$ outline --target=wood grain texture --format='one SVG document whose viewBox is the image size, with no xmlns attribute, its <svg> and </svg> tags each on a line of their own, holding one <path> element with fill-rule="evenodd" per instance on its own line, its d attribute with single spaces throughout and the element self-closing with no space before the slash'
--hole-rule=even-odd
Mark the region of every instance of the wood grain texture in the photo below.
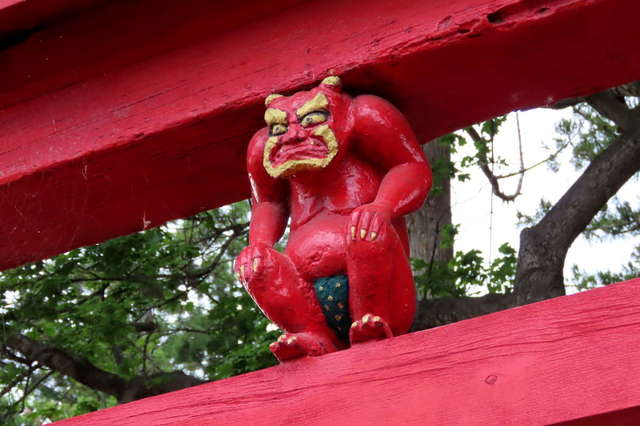
<svg viewBox="0 0 640 426">
<path fill-rule="evenodd" d="M 248 374 L 146 399 L 55 423 L 61 426 L 90 425 L 292 425 L 365 425 L 535 425 L 561 423 L 581 425 L 638 424 L 640 416 L 640 278 L 575 295 L 562 297 L 384 341 L 369 343 L 344 351 L 298 361 Z"/>
<path fill-rule="evenodd" d="M 308 86 L 330 73 L 342 75 L 346 88 L 354 94 L 369 92 L 388 98 L 405 113 L 423 141 L 463 126 L 515 109 L 548 104 L 640 78 L 640 56 L 635 54 L 640 28 L 636 22 L 640 6 L 636 0 L 436 0 L 430 2 L 374 0 L 307 2 L 226 2 L 213 8 L 208 0 L 144 0 L 133 2 L 119 0 L 104 3 L 34 33 L 26 41 L 0 52 L 0 243 L 0 270 L 148 227 L 247 197 L 248 189 L 244 166 L 245 147 L 253 132 L 261 126 L 262 99 L 273 91 L 289 92 Z"/>
</svg>

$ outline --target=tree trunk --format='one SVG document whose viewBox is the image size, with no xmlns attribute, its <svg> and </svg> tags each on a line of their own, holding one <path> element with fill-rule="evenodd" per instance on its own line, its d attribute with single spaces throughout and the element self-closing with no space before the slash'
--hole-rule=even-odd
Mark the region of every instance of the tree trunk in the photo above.
<svg viewBox="0 0 640 426">
<path fill-rule="evenodd" d="M 435 141 L 431 141 L 422 147 L 434 171 L 434 188 L 422 208 L 407 216 L 407 223 L 409 231 L 411 257 L 423 260 L 427 264 L 434 262 L 447 262 L 453 258 L 453 246 L 442 246 L 442 229 L 447 225 L 451 225 L 451 190 L 450 179 L 448 175 L 443 176 L 435 171 L 448 169 L 448 167 L 439 167 L 440 164 L 450 164 L 450 151 L 448 147 L 439 144 Z"/>
<path fill-rule="evenodd" d="M 534 302 L 564 294 L 563 266 L 567 251 L 575 239 L 587 226 L 597 213 L 628 179 L 640 170 L 640 110 L 627 111 L 622 109 L 619 100 L 606 98 L 601 93 L 587 98 L 588 102 L 601 113 L 612 119 L 624 129 L 623 134 L 603 151 L 597 155 L 579 178 L 537 225 L 522 231 L 516 277 L 515 293 L 518 305 Z"/>
<path fill-rule="evenodd" d="M 616 123 L 622 134 L 594 159 L 578 179 L 538 224 L 521 232 L 514 294 L 492 294 L 481 297 L 448 298 L 421 301 L 414 329 L 430 328 L 512 307 L 547 299 L 565 294 L 563 270 L 567 252 L 574 240 L 588 225 L 599 211 L 624 183 L 640 170 L 640 108 L 628 109 L 622 97 L 632 88 L 638 89 L 638 83 L 621 86 L 626 92 L 622 93 L 618 88 L 588 96 L 584 99 L 600 114 Z M 429 238 L 429 232 L 434 232 L 433 240 L 438 240 L 442 227 L 432 226 L 420 236 L 415 228 L 430 220 L 434 223 L 438 223 L 435 212 L 445 208 L 438 204 L 439 197 L 434 197 L 425 205 L 426 212 L 418 212 L 415 216 L 426 215 L 426 220 L 416 220 L 413 216 L 409 222 L 412 226 L 412 255 L 430 261 L 421 254 L 420 237 Z M 450 190 L 447 180 L 441 199 L 446 197 L 449 204 Z M 431 163 L 438 160 L 430 151 L 426 150 Z M 433 258 L 443 254 L 437 245 Z M 439 147 L 432 143 L 426 146 L 437 152 Z M 448 224 L 451 221 L 449 209 Z"/>
</svg>

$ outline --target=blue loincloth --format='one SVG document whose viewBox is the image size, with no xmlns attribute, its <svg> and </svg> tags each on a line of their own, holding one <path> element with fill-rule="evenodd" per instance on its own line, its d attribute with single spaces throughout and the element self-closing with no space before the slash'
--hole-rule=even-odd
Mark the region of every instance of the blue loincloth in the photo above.
<svg viewBox="0 0 640 426">
<path fill-rule="evenodd" d="M 337 335 L 343 341 L 348 342 L 349 331 L 351 323 L 348 302 L 348 277 L 345 275 L 335 275 L 335 276 L 320 278 L 314 280 L 314 285 L 317 299 L 320 304 L 328 325 Z"/>
</svg>

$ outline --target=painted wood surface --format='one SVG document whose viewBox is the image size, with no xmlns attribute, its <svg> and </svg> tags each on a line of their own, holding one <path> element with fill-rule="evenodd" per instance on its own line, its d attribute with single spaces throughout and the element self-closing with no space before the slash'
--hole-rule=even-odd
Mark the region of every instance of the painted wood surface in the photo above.
<svg viewBox="0 0 640 426">
<path fill-rule="evenodd" d="M 69 16 L 82 10 L 96 5 L 105 0 L 0 0 L 0 49 L 24 39 L 31 32 L 41 30 L 44 26 L 64 17 Z M 3 38 L 9 38 L 9 40 L 2 43 Z"/>
<path fill-rule="evenodd" d="M 311 84 L 330 73 L 342 75 L 346 88 L 354 94 L 368 92 L 388 98 L 405 113 L 423 141 L 457 128 L 515 109 L 542 105 L 640 78 L 640 55 L 636 54 L 640 31 L 637 21 L 640 3 L 634 0 L 368 0 L 301 2 L 292 0 L 228 2 L 155 0 L 105 2 L 38 31 L 21 43 L 0 51 L 0 238 L 0 270 L 135 231 L 247 197 L 248 189 L 244 166 L 246 144 L 261 122 L 263 97 L 273 91 L 290 92 Z"/>
<path fill-rule="evenodd" d="M 321 425 L 532 425 L 563 423 L 570 425 L 630 425 L 640 423 L 640 278 L 575 295 L 562 297 L 384 341 L 363 344 L 354 348 L 316 358 L 309 358 L 252 373 L 138 401 L 56 423 L 61 426 L 92 425 Z"/>
</svg>

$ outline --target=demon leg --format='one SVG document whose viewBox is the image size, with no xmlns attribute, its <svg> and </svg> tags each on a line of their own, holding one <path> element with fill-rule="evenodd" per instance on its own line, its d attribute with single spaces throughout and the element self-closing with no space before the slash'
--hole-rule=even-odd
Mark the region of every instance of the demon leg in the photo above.
<svg viewBox="0 0 640 426">
<path fill-rule="evenodd" d="M 347 256 L 347 266 L 349 281 L 349 301 L 351 316 L 354 320 L 350 332 L 351 344 L 355 343 L 385 338 L 404 333 L 410 329 L 415 313 L 415 291 L 411 269 L 400 239 L 393 225 L 388 225 L 376 237 L 354 238 L 348 235 Z"/>
<path fill-rule="evenodd" d="M 286 331 L 270 348 L 276 357 L 281 361 L 306 356 L 316 356 L 335 351 L 340 342 L 334 332 L 329 329 L 316 297 L 313 285 L 301 278 L 290 258 L 270 248 L 256 247 L 248 257 L 248 262 L 241 266 L 245 285 L 249 293 L 268 318 Z"/>
</svg>

